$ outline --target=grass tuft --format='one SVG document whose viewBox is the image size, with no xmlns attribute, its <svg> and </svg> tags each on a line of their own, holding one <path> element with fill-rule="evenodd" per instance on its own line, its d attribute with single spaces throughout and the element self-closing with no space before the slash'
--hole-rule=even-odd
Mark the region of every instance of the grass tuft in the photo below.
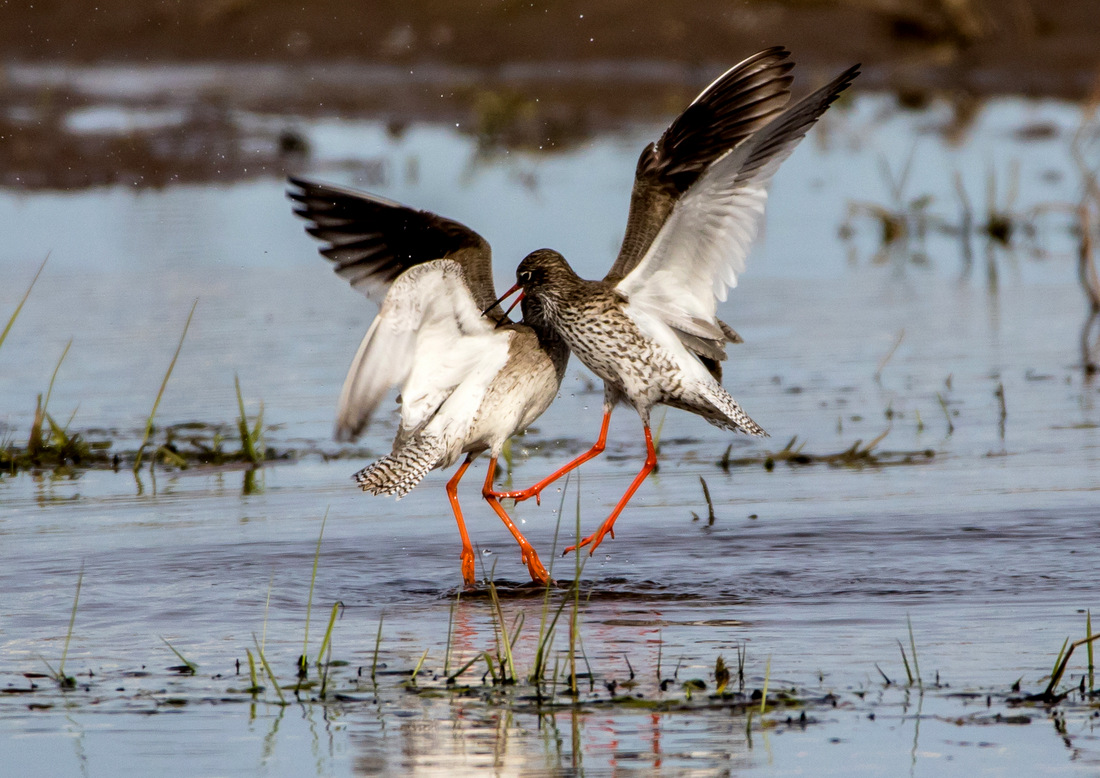
<svg viewBox="0 0 1100 778">
<path fill-rule="evenodd" d="M 1069 644 L 1069 638 L 1064 642 L 1054 666 L 1049 683 L 1045 690 L 1039 697 L 1048 702 L 1057 700 L 1058 696 L 1054 691 L 1064 674 L 1073 651 L 1081 645 L 1087 645 L 1091 647 L 1092 643 L 1100 638 L 1100 633 L 1095 633 Z M 1091 618 L 1089 617 L 1087 622 L 1091 628 Z M 1091 674 L 1091 652 L 1090 654 L 1090 676 Z"/>
<path fill-rule="evenodd" d="M 198 298 L 193 303 L 178 343 L 163 379 L 146 423 L 143 438 L 135 456 L 133 467 L 133 471 L 136 477 L 141 465 L 142 454 L 154 430 L 154 421 L 156 412 L 176 363 L 197 306 Z"/>
<path fill-rule="evenodd" d="M 265 458 L 265 451 L 263 443 L 263 422 L 264 406 L 261 400 L 255 424 L 250 428 L 249 426 L 238 376 L 235 374 L 234 378 L 240 416 L 237 421 L 238 432 L 241 440 L 241 454 L 243 459 L 255 465 L 262 464 Z"/>
</svg>

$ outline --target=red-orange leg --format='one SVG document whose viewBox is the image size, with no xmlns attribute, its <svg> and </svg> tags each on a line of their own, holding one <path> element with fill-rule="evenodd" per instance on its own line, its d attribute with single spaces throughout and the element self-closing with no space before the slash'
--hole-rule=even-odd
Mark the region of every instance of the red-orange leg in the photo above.
<svg viewBox="0 0 1100 778">
<path fill-rule="evenodd" d="M 540 492 L 552 483 L 579 466 L 603 452 L 605 448 L 611 414 L 611 410 L 606 410 L 604 414 L 600 433 L 598 439 L 591 449 L 570 462 L 530 488 L 523 490 L 508 492 L 494 492 L 494 496 L 499 499 L 510 498 L 518 502 L 534 497 L 540 505 Z"/>
<path fill-rule="evenodd" d="M 521 559 L 527 566 L 532 579 L 543 584 L 548 583 L 549 577 L 535 550 L 521 533 L 501 505 L 496 495 L 492 490 L 496 467 L 496 457 L 490 457 L 487 476 L 483 489 L 483 496 L 490 506 L 502 520 L 521 548 Z"/>
<path fill-rule="evenodd" d="M 645 424 L 644 428 L 647 450 L 647 456 L 644 465 L 610 515 L 601 526 L 597 532 L 581 541 L 578 546 L 571 546 L 566 548 L 562 555 L 590 545 L 590 556 L 602 541 L 605 535 L 610 534 L 614 540 L 613 526 L 618 516 L 649 473 L 656 467 L 657 458 L 649 426 Z"/>
<path fill-rule="evenodd" d="M 468 455 L 464 462 L 447 484 L 446 489 L 451 506 L 457 522 L 462 542 L 461 565 L 464 583 L 468 588 L 476 585 L 475 570 L 475 557 L 468 533 L 465 525 L 458 500 L 457 491 L 458 483 L 471 463 L 474 457 Z"/>
</svg>

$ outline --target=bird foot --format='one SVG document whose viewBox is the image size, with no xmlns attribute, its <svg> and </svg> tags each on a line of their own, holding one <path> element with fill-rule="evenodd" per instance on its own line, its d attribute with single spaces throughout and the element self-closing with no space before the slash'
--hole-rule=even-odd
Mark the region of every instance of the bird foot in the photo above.
<svg viewBox="0 0 1100 778">
<path fill-rule="evenodd" d="M 541 489 L 534 487 L 528 488 L 529 489 L 504 492 L 489 491 L 487 494 L 492 496 L 499 500 L 507 498 L 513 500 L 518 503 L 534 497 L 538 505 L 541 505 Z"/>
<path fill-rule="evenodd" d="M 461 555 L 461 567 L 464 581 L 464 585 L 468 588 L 473 588 L 476 586 L 475 563 L 475 557 L 472 550 L 468 551 L 464 549 Z"/>
<path fill-rule="evenodd" d="M 550 581 L 548 573 L 533 548 L 526 550 L 521 551 L 521 558 L 523 562 L 528 568 L 532 580 L 544 585 Z"/>
<path fill-rule="evenodd" d="M 613 529 L 609 526 L 606 527 L 602 526 L 597 532 L 583 539 L 579 544 L 565 548 L 562 555 L 564 556 L 573 551 L 576 551 L 587 546 L 591 546 L 589 553 L 590 557 L 602 541 L 606 535 L 610 535 L 611 539 L 615 537 Z"/>
</svg>

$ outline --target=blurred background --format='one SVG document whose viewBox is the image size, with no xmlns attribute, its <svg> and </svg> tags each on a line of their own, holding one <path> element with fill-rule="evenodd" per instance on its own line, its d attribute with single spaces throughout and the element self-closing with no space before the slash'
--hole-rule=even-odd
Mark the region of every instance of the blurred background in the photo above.
<svg viewBox="0 0 1100 778">
<path fill-rule="evenodd" d="M 950 105 L 956 130 L 961 133 L 987 99 L 1014 96 L 1081 101 L 1095 96 L 1099 25 L 1090 0 L 1042 3 L 1037 0 L 762 0 L 645 4 L 608 0 L 549 3 L 509 2 L 297 2 L 245 0 L 162 0 L 140 3 L 106 1 L 6 3 L 0 11 L 0 47 L 5 65 L 0 83 L 0 182 L 12 187 L 65 189 L 112 183 L 159 186 L 172 182 L 234 179 L 277 175 L 309 150 L 286 128 L 243 124 L 239 112 L 320 117 L 350 116 L 382 120 L 395 134 L 416 121 L 455 125 L 484 145 L 548 150 L 568 147 L 596 134 L 673 113 L 717 73 L 761 47 L 781 43 L 794 51 L 796 61 L 819 75 L 859 61 L 866 66 L 858 90 L 890 93 L 901 106 L 917 109 L 941 99 Z"/>
</svg>

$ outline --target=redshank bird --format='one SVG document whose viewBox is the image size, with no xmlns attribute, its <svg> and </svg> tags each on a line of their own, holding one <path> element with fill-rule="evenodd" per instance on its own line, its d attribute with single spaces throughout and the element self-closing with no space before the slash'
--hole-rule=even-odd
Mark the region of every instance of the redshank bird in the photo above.
<svg viewBox="0 0 1100 778">
<path fill-rule="evenodd" d="M 517 283 L 500 300 L 520 291 L 522 301 L 537 299 L 545 315 L 579 359 L 605 382 L 603 424 L 595 447 L 554 474 L 551 479 L 603 450 L 612 409 L 620 402 L 633 406 L 642 419 L 647 453 L 644 465 L 599 530 L 565 552 L 589 546 L 591 554 L 612 531 L 616 519 L 657 462 L 649 424 L 651 409 L 660 403 L 695 413 L 716 426 L 753 435 L 766 435 L 722 386 L 720 364 L 726 357 L 725 344 L 730 338 L 729 328 L 716 318 L 717 304 L 737 282 L 764 211 L 768 183 L 808 130 L 859 74 L 857 64 L 790 108 L 773 108 L 759 116 L 746 136 L 705 166 L 683 190 L 676 186 L 674 167 L 670 175 L 671 204 L 663 218 L 649 218 L 655 212 L 645 204 L 636 182 L 630 226 L 645 225 L 626 235 L 621 254 L 604 281 L 582 280 L 559 253 L 542 249 L 527 256 L 517 268 Z M 639 180 L 649 165 L 659 168 L 667 135 L 654 147 L 647 148 L 639 163 Z M 518 500 L 537 495 L 545 481 L 528 490 L 508 494 Z"/>
<path fill-rule="evenodd" d="M 683 195 L 714 161 L 770 122 L 789 101 L 792 64 L 786 47 L 774 46 L 756 53 L 730 68 L 704 89 L 681 114 L 673 120 L 657 142 L 648 144 L 642 151 L 637 164 L 625 236 L 617 259 L 604 281 L 612 283 L 619 281 L 639 262 Z M 602 427 L 596 443 L 587 451 L 529 489 L 503 493 L 519 502 L 534 496 L 538 500 L 543 489 L 566 473 L 604 451 L 611 413 L 606 407 Z M 712 370 L 721 371 L 718 361 L 725 353 L 698 340 L 699 355 Z M 727 323 L 716 319 L 724 342 L 741 343 L 741 337 Z"/>
<path fill-rule="evenodd" d="M 545 584 L 549 577 L 536 552 L 504 510 L 493 487 L 497 459 L 506 440 L 541 415 L 556 396 L 569 356 L 568 348 L 546 320 L 536 299 L 522 302 L 523 324 L 512 323 L 494 301 L 490 247 L 480 235 L 460 223 L 356 191 L 291 177 L 296 214 L 312 223 L 306 231 L 326 244 L 319 252 L 335 263 L 335 271 L 381 307 L 354 357 L 341 393 L 335 432 L 337 440 L 353 440 L 367 427 L 374 412 L 392 387 L 400 386 L 400 425 L 390 453 L 353 476 L 365 492 L 403 497 L 432 469 L 451 466 L 465 453 L 466 457 L 445 488 L 462 538 L 461 569 L 466 586 L 476 585 L 474 555 L 457 496 L 458 483 L 475 457 L 486 450 L 491 454 L 482 496 L 514 536 L 532 579 Z"/>
</svg>

